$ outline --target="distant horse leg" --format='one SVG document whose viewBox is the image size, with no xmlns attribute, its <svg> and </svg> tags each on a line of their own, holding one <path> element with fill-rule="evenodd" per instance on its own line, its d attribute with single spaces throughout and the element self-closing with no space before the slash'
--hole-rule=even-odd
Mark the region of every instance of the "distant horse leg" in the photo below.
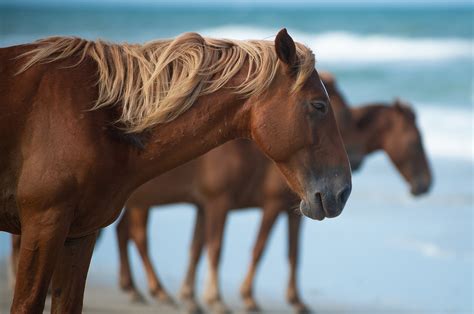
<svg viewBox="0 0 474 314">
<path fill-rule="evenodd" d="M 53 208 L 36 214 L 29 212 L 30 215 L 22 221 L 22 232 L 14 297 L 11 309 L 11 313 L 42 313 L 48 289 L 60 252 L 66 238 L 70 225 L 71 217 L 68 217 L 68 208 Z"/>
<path fill-rule="evenodd" d="M 120 258 L 120 268 L 119 280 L 120 288 L 128 294 L 130 295 L 131 301 L 136 302 L 145 302 L 145 299 L 140 293 L 137 289 L 134 283 L 133 278 L 131 271 L 129 256 L 129 251 L 128 243 L 130 238 L 129 225 L 129 217 L 128 210 L 126 207 L 116 227 L 117 238 Z"/>
<path fill-rule="evenodd" d="M 163 287 L 154 269 L 149 256 L 149 253 L 147 237 L 147 227 L 149 212 L 149 208 L 132 207 L 128 211 L 130 222 L 129 230 L 131 237 L 137 248 L 141 257 L 146 272 L 150 294 L 159 301 L 165 303 L 174 304 L 173 300 Z"/>
<path fill-rule="evenodd" d="M 97 231 L 89 235 L 79 238 L 66 240 L 62 248 L 59 260 L 54 271 L 53 278 L 52 308 L 50 313 L 82 313 L 83 299 L 84 292 L 87 275 L 97 235 Z"/>
<path fill-rule="evenodd" d="M 220 258 L 223 234 L 227 215 L 227 211 L 230 203 L 226 197 L 218 197 L 207 204 L 205 214 L 206 244 L 208 251 L 208 258 L 209 266 L 208 279 L 204 294 L 204 298 L 207 304 L 212 307 L 214 311 L 219 313 L 228 312 L 228 310 L 221 298 L 219 286 L 218 269 Z"/>
<path fill-rule="evenodd" d="M 254 246 L 251 263 L 244 281 L 241 287 L 240 292 L 244 302 L 247 311 L 259 311 L 259 307 L 256 302 L 253 296 L 253 284 L 256 271 L 258 264 L 261 259 L 268 237 L 281 210 L 281 206 L 276 202 L 272 202 L 264 205 L 263 214 L 259 231 L 256 242 Z"/>
<path fill-rule="evenodd" d="M 195 299 L 195 283 L 196 271 L 202 252 L 204 245 L 204 241 L 205 231 L 204 226 L 205 222 L 204 215 L 204 210 L 198 206 L 196 217 L 195 225 L 190 252 L 190 257 L 187 272 L 180 291 L 180 296 L 188 305 L 188 312 L 196 312 L 200 311 L 199 307 Z"/>
<path fill-rule="evenodd" d="M 297 313 L 307 313 L 310 311 L 305 304 L 300 299 L 298 290 L 297 285 L 297 272 L 298 260 L 299 240 L 301 221 L 301 216 L 293 212 L 287 211 L 288 219 L 289 253 L 290 277 L 288 286 L 287 291 L 287 298 L 288 302 L 292 305 Z"/>
<path fill-rule="evenodd" d="M 12 234 L 11 237 L 12 243 L 11 241 L 12 247 L 12 249 L 10 263 L 9 279 L 10 285 L 12 290 L 14 290 L 16 277 L 17 272 L 19 255 L 21 242 L 21 236 Z"/>
</svg>

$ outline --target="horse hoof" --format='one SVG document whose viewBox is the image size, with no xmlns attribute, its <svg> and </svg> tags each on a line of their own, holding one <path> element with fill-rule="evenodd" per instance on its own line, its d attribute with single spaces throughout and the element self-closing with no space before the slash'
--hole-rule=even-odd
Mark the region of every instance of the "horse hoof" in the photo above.
<svg viewBox="0 0 474 314">
<path fill-rule="evenodd" d="M 163 305 L 169 305 L 167 306 L 177 307 L 177 304 L 174 300 L 169 294 L 164 291 L 155 291 L 151 293 L 156 301 Z"/>
<path fill-rule="evenodd" d="M 215 314 L 226 314 L 231 313 L 230 309 L 222 302 L 220 301 L 216 301 L 212 303 L 210 307 L 211 308 L 211 312 Z"/>
<path fill-rule="evenodd" d="M 249 298 L 244 300 L 245 307 L 245 311 L 248 313 L 257 313 L 261 311 L 260 307 L 258 305 L 254 299 L 253 298 Z"/>
<path fill-rule="evenodd" d="M 184 300 L 186 308 L 186 313 L 191 314 L 201 314 L 205 312 L 203 310 L 196 301 L 192 299 L 186 299 L 188 300 Z"/>
<path fill-rule="evenodd" d="M 132 303 L 139 304 L 145 304 L 147 303 L 145 297 L 137 291 L 136 290 L 127 292 L 129 294 L 129 298 Z"/>
</svg>

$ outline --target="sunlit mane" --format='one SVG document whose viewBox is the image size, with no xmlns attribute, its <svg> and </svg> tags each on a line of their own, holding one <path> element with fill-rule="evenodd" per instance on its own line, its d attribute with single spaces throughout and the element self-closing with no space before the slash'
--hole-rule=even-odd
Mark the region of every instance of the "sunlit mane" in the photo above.
<svg viewBox="0 0 474 314">
<path fill-rule="evenodd" d="M 38 47 L 22 56 L 31 57 L 19 72 L 24 71 L 36 64 L 56 61 L 75 55 L 80 57 L 78 64 L 87 57 L 92 58 L 98 65 L 98 98 L 92 110 L 111 105 L 122 105 L 121 115 L 118 121 L 129 132 L 140 132 L 155 125 L 171 121 L 191 107 L 198 97 L 212 93 L 225 87 L 244 97 L 260 94 L 268 88 L 275 76 L 280 65 L 277 58 L 272 41 L 242 41 L 205 38 L 195 33 L 186 33 L 174 39 L 154 41 L 140 45 L 106 43 L 100 40 L 90 41 L 78 38 L 64 37 L 48 38 L 37 42 Z M 299 89 L 314 70 L 314 57 L 311 51 L 303 45 L 297 43 L 298 67 L 293 91 Z M 244 68 L 246 72 L 237 85 L 230 86 L 230 80 Z"/>
</svg>

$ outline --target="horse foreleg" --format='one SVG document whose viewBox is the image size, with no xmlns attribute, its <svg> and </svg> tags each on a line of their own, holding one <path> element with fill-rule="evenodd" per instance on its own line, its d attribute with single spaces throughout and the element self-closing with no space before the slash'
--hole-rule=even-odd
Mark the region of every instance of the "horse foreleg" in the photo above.
<svg viewBox="0 0 474 314">
<path fill-rule="evenodd" d="M 66 238 L 70 225 L 71 218 L 67 214 L 67 208 L 54 208 L 43 212 L 26 215 L 26 211 L 24 211 L 25 217 L 22 222 L 22 232 L 14 297 L 11 309 L 11 313 L 42 313 L 53 271 L 57 263 L 58 256 Z"/>
<path fill-rule="evenodd" d="M 202 208 L 198 207 L 190 252 L 189 262 L 185 278 L 181 287 L 180 294 L 181 299 L 187 303 L 188 311 L 191 312 L 197 312 L 200 310 L 198 305 L 195 299 L 195 283 L 196 271 L 202 252 L 204 246 L 205 230 L 204 226 L 205 222 L 204 215 L 204 211 Z"/>
<path fill-rule="evenodd" d="M 88 271 L 98 231 L 84 237 L 73 239 L 68 239 L 64 242 L 58 262 L 54 271 L 53 278 L 52 306 L 51 313 L 81 313 L 82 311 L 84 290 Z"/>
<path fill-rule="evenodd" d="M 129 230 L 131 237 L 135 244 L 138 250 L 146 272 L 150 294 L 159 301 L 165 303 L 174 304 L 174 302 L 170 295 L 167 293 L 160 281 L 153 267 L 149 254 L 147 234 L 147 228 L 149 208 L 133 207 L 135 208 L 129 208 L 129 213 L 130 223 Z"/>
<path fill-rule="evenodd" d="M 208 252 L 208 263 L 209 267 L 208 278 L 204 294 L 204 298 L 207 304 L 212 307 L 214 311 L 220 313 L 229 311 L 223 302 L 221 297 L 219 285 L 218 270 L 220 259 L 223 235 L 227 214 L 230 204 L 229 200 L 225 197 L 217 197 L 206 204 L 205 214 L 206 244 Z"/>
<path fill-rule="evenodd" d="M 131 301 L 136 302 L 145 302 L 145 298 L 140 294 L 135 285 L 131 271 L 129 255 L 129 251 L 128 243 L 130 239 L 130 234 L 129 230 L 130 226 L 129 221 L 128 209 L 126 208 L 117 225 L 116 230 L 118 245 L 120 260 L 120 267 L 119 280 L 120 288 L 128 294 L 130 295 Z"/>
<path fill-rule="evenodd" d="M 268 239 L 268 237 L 281 210 L 281 205 L 277 202 L 271 201 L 263 207 L 263 214 L 259 231 L 256 242 L 254 246 L 251 263 L 244 281 L 241 287 L 240 292 L 244 302 L 247 311 L 258 311 L 259 308 L 253 296 L 253 284 L 256 271 L 258 264 L 260 261 Z"/>
<path fill-rule="evenodd" d="M 14 290 L 16 277 L 17 272 L 19 255 L 21 242 L 21 236 L 19 235 L 13 235 L 15 234 L 11 235 L 11 245 L 12 249 L 10 261 L 9 278 L 10 285 L 12 290 Z"/>
<path fill-rule="evenodd" d="M 292 305 L 297 313 L 306 313 L 310 311 L 305 304 L 301 301 L 298 290 L 297 285 L 297 270 L 298 262 L 299 244 L 299 240 L 301 221 L 301 216 L 293 212 L 288 211 L 288 233 L 289 239 L 288 247 L 289 251 L 288 252 L 290 271 L 290 276 L 287 291 L 287 298 L 288 302 Z"/>
</svg>

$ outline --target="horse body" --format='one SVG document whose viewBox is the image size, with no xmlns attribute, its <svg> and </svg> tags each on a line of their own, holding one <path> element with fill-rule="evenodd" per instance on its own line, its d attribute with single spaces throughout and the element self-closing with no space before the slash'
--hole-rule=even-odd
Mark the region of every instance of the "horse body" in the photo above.
<svg viewBox="0 0 474 314">
<path fill-rule="evenodd" d="M 196 34 L 186 34 L 176 39 L 143 46 L 124 46 L 67 38 L 52 38 L 34 44 L 1 49 L 0 61 L 1 77 L 0 88 L 2 105 L 0 134 L 2 153 L 0 160 L 1 187 L 0 212 L 0 230 L 21 234 L 21 240 L 14 298 L 11 311 L 17 313 L 42 311 L 49 283 L 53 277 L 52 312 L 81 312 L 86 277 L 98 228 L 106 226 L 117 217 L 124 202 L 132 191 L 145 182 L 233 138 L 246 137 L 253 139 L 278 165 L 302 199 L 301 210 L 311 218 L 319 219 L 340 214 L 346 199 L 339 196 L 350 193 L 350 171 L 346 154 L 331 111 L 324 110 L 326 106 L 314 108 L 314 102 L 326 104 L 328 100 L 314 67 L 314 59 L 310 51 L 302 45 L 296 45 L 283 29 L 273 42 L 236 42 L 205 39 Z M 323 151 L 331 152 L 333 158 L 309 168 L 302 165 L 323 156 Z M 143 91 L 146 86 L 159 86 L 172 97 L 162 100 L 161 95 Z M 320 177 L 328 178 L 334 170 L 341 175 L 323 186 Z M 237 60 L 230 68 L 219 57 Z M 141 86 L 132 86 L 137 80 L 135 75 L 142 75 Z M 274 137 L 288 139 L 280 145 Z M 221 66 L 218 70 L 205 64 Z M 190 84 L 180 85 L 184 79 Z"/>
</svg>

